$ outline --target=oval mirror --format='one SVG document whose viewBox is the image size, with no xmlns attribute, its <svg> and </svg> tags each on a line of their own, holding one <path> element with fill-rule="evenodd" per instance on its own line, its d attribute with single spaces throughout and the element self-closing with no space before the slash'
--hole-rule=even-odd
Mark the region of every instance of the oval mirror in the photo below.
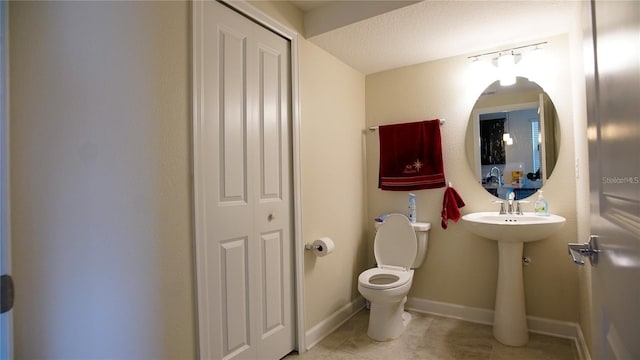
<svg viewBox="0 0 640 360">
<path fill-rule="evenodd" d="M 519 76 L 515 85 L 501 87 L 498 81 L 492 83 L 478 98 L 471 112 L 466 137 L 466 150 L 468 162 L 479 184 L 488 192 L 501 199 L 508 199 L 509 193 L 513 192 L 516 199 L 523 199 L 533 194 L 544 185 L 555 167 L 560 147 L 560 131 L 557 113 L 550 98 L 539 85 Z"/>
</svg>

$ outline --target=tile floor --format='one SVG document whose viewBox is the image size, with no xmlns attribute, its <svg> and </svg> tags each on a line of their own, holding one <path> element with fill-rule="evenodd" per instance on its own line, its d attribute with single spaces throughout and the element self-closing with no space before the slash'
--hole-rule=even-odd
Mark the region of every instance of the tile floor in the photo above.
<svg viewBox="0 0 640 360">
<path fill-rule="evenodd" d="M 437 316 L 412 312 L 412 321 L 400 338 L 390 342 L 377 342 L 370 339 L 366 335 L 369 311 L 363 310 L 303 355 L 292 353 L 283 359 L 288 360 L 316 360 L 320 359 L 335 360 L 368 360 L 389 359 L 400 360 L 404 359 L 435 360 L 560 360 L 578 360 L 579 356 L 573 340 L 559 338 L 531 333 L 529 343 L 524 347 L 511 347 L 501 344 L 493 338 L 491 326 L 478 324 Z"/>
</svg>

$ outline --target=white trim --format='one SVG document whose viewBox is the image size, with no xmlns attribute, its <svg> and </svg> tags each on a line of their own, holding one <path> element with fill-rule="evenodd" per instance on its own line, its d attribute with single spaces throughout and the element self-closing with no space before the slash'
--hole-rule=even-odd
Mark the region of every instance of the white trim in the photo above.
<svg viewBox="0 0 640 360">
<path fill-rule="evenodd" d="M 577 338 L 575 339 L 578 352 L 579 359 L 582 360 L 591 360 L 591 358 L 588 347 L 585 340 L 581 327 L 578 324 L 577 329 Z"/>
<path fill-rule="evenodd" d="M 409 310 L 452 318 L 458 319 L 471 322 L 489 325 L 493 325 L 493 315 L 494 311 L 485 309 L 470 307 L 448 303 L 434 301 L 412 297 L 409 297 L 405 306 L 406 309 Z"/>
<path fill-rule="evenodd" d="M 306 336 L 307 350 L 309 350 L 320 342 L 364 308 L 365 304 L 365 299 L 360 296 L 351 302 L 346 304 L 338 310 L 326 318 L 306 332 Z"/>
<path fill-rule="evenodd" d="M 302 179 L 300 142 L 301 134 L 301 122 L 299 88 L 299 75 L 298 40 L 297 35 L 291 40 L 291 61 L 292 121 L 293 175 L 294 223 L 294 232 L 295 272 L 295 281 L 297 332 L 297 343 L 296 348 L 301 355 L 306 349 L 305 340 L 305 315 L 304 280 L 304 256 L 305 250 L 302 231 L 302 211 L 303 207 L 302 192 Z"/>
<path fill-rule="evenodd" d="M 294 30 L 276 20 L 263 12 L 244 0 L 217 0 L 223 3 L 241 13 L 247 17 L 285 38 L 292 41 L 297 40 L 298 33 Z"/>
<path fill-rule="evenodd" d="M 527 316 L 527 322 L 530 332 L 564 338 L 571 339 L 577 339 L 577 331 L 578 327 L 577 323 L 562 321 L 531 316 Z"/>
<path fill-rule="evenodd" d="M 204 141 L 202 137 L 203 105 L 200 97 L 203 92 L 202 70 L 204 43 L 203 45 L 204 21 L 204 2 L 200 1 L 191 1 L 192 11 L 192 105 L 192 134 L 193 148 L 192 152 L 193 162 L 192 175 L 193 179 L 194 217 L 194 256 L 196 300 L 197 348 L 198 353 L 197 358 L 201 359 L 209 357 L 211 352 L 209 341 L 201 340 L 210 338 L 208 321 L 209 317 L 208 308 L 209 301 L 207 297 L 206 287 L 207 251 L 205 237 L 206 231 L 205 224 L 206 214 L 204 181 L 202 183 L 204 167 L 202 156 L 204 152 L 202 148 Z"/>
<path fill-rule="evenodd" d="M 220 1 L 290 41 L 291 89 L 292 152 L 293 180 L 293 209 L 294 221 L 293 225 L 295 273 L 295 296 L 294 303 L 296 307 L 296 350 L 300 353 L 305 352 L 304 289 L 304 246 L 302 238 L 302 212 L 300 150 L 300 133 L 301 129 L 299 95 L 299 82 L 298 33 L 294 30 L 265 14 L 244 0 Z M 205 213 L 204 202 L 198 199 L 203 199 L 204 191 L 199 181 L 201 168 L 200 149 L 202 141 L 199 137 L 201 124 L 201 102 L 196 95 L 201 94 L 202 52 L 203 1 L 192 1 L 192 12 L 193 94 L 193 151 L 194 167 L 193 171 L 194 185 L 194 194 L 195 224 L 204 224 Z M 204 228 L 199 228 L 194 225 L 195 242 L 196 274 L 205 274 L 197 269 L 206 269 L 205 259 L 206 245 L 204 241 Z M 205 304 L 208 304 L 205 293 L 196 290 L 197 298 L 198 339 L 207 338 L 207 326 L 199 320 L 209 318 Z M 196 289 L 205 289 L 206 279 L 196 276 Z M 199 341 L 199 358 L 203 358 L 203 354 L 209 354 L 209 349 L 202 349 L 203 344 Z"/>
<path fill-rule="evenodd" d="M 493 324 L 494 311 L 486 309 L 471 307 L 448 303 L 434 301 L 412 297 L 409 297 L 405 307 L 408 310 L 442 316 L 477 323 L 489 325 Z M 579 352 L 580 358 L 584 360 L 590 360 L 590 358 L 585 341 L 579 326 L 577 323 L 542 318 L 531 316 L 527 316 L 527 321 L 530 332 L 574 340 Z"/>
</svg>

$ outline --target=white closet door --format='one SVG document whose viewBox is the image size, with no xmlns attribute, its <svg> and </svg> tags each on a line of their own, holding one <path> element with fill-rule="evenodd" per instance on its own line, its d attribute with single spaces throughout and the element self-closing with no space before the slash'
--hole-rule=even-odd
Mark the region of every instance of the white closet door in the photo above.
<svg viewBox="0 0 640 360">
<path fill-rule="evenodd" d="M 202 358 L 247 359 L 278 359 L 294 349 L 292 216 L 291 181 L 289 42 L 239 14 L 214 1 L 204 2 L 201 98 L 201 119 L 196 134 L 196 178 L 196 204 L 203 204 L 196 207 L 196 227 L 202 229 L 205 247 L 196 249 L 206 253 L 198 255 L 199 311 L 201 348 Z"/>
</svg>

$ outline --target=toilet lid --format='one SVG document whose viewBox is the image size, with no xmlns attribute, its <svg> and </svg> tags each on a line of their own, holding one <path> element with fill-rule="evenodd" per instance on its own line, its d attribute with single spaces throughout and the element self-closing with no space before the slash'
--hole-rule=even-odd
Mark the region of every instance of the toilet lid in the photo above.
<svg viewBox="0 0 640 360">
<path fill-rule="evenodd" d="M 415 231 L 406 216 L 399 214 L 390 214 L 384 221 L 377 231 L 374 242 L 374 253 L 378 266 L 387 265 L 401 267 L 409 269 L 413 263 L 415 259 L 417 251 L 417 241 Z"/>
</svg>

